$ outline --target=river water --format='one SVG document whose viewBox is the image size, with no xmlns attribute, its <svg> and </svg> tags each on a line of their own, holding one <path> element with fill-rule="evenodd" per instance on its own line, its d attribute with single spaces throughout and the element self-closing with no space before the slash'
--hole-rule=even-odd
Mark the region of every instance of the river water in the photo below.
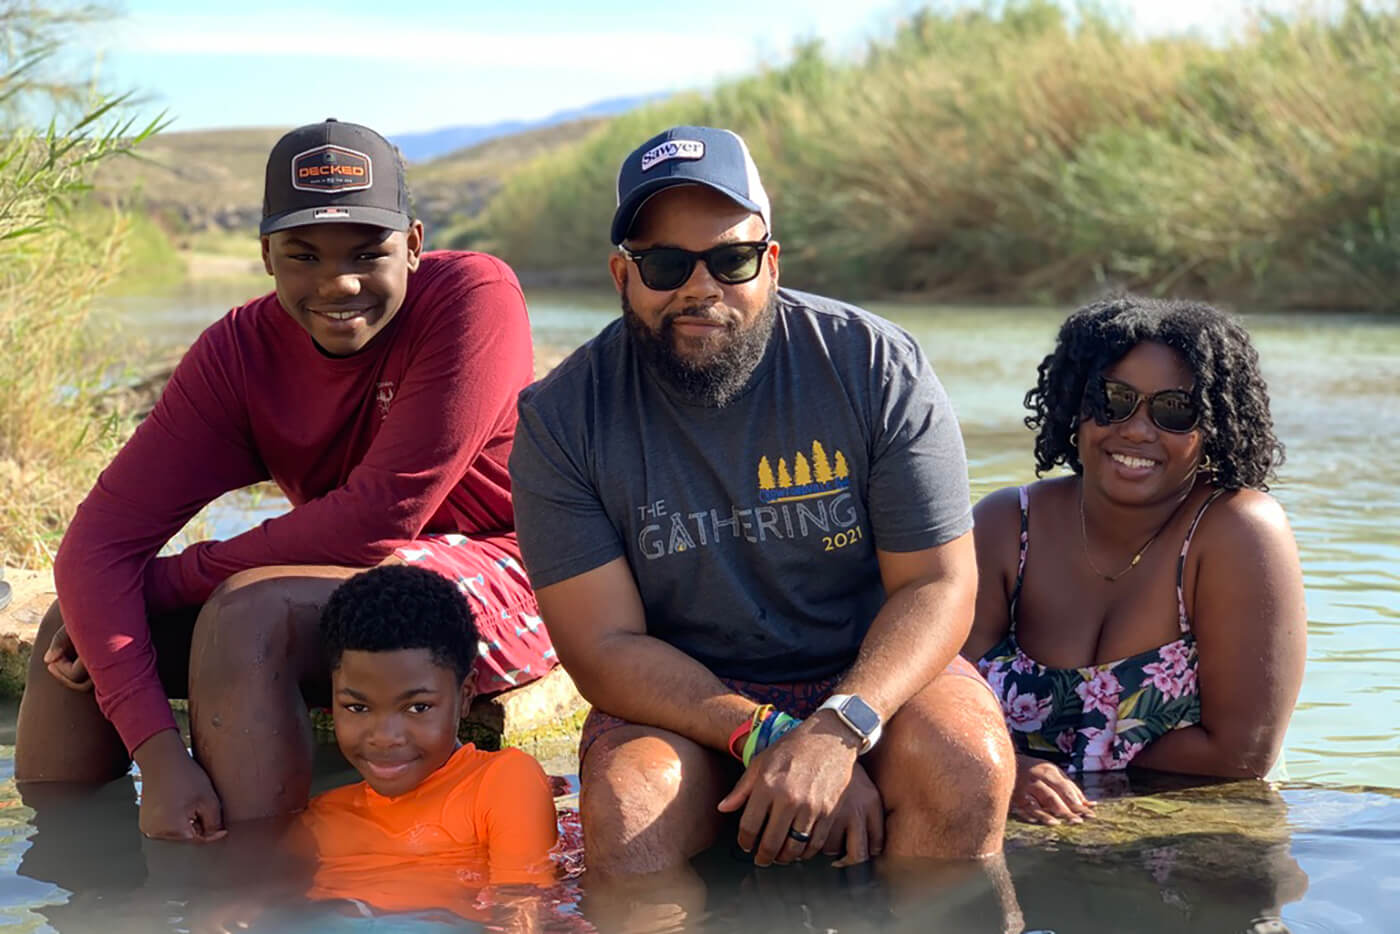
<svg viewBox="0 0 1400 934">
<path fill-rule="evenodd" d="M 1120 836 L 1056 838 L 1023 833 L 1009 848 L 1011 886 L 1029 929 L 1068 931 L 1201 930 L 1400 931 L 1400 529 L 1400 405 L 1400 319 L 1292 313 L 1244 315 L 1260 352 L 1287 461 L 1273 490 L 1289 515 L 1303 558 L 1309 620 L 1308 673 L 1285 743 L 1286 782 L 1205 796 L 1179 791 L 1114 806 L 1126 829 Z M 195 930 L 193 893 L 155 884 L 166 847 L 137 839 L 130 781 L 40 824 L 7 780 L 0 787 L 0 862 L 19 873 L 0 878 L 0 922 L 31 930 Z M 761 873 L 721 854 L 701 867 L 703 907 L 691 910 L 686 926 L 715 930 L 977 930 L 1005 904 L 1006 883 L 929 885 L 930 875 L 885 868 L 870 877 L 813 868 Z M 1033 479 L 1030 436 L 1020 401 L 1066 310 L 875 305 L 870 307 L 910 330 L 921 342 L 954 401 L 967 443 L 974 498 L 998 487 Z M 113 306 L 131 332 L 155 344 L 184 344 L 250 289 L 241 283 Z M 586 340 L 617 313 L 610 296 L 533 293 L 530 304 L 537 346 L 557 350 Z M 206 533 L 230 535 L 286 507 L 277 496 L 222 499 L 207 515 Z M 583 930 L 585 917 L 610 930 L 601 895 L 582 899 L 574 882 L 555 893 L 549 929 Z M 349 919 L 340 914 L 253 924 L 255 929 L 401 929 L 382 919 Z M 10 748 L 0 745 L 0 778 L 8 778 Z M 328 765 L 321 780 L 330 784 L 345 775 Z M 69 880 L 53 867 L 66 862 L 79 870 Z M 127 919 L 118 925 L 109 912 L 119 903 Z"/>
</svg>

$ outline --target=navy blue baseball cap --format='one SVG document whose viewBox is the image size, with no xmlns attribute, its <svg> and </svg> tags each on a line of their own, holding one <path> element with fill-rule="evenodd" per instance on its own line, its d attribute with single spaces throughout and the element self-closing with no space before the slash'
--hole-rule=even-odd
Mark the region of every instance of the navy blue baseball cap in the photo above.
<svg viewBox="0 0 1400 934">
<path fill-rule="evenodd" d="M 626 239 L 637 215 L 646 201 L 659 192 L 678 185 L 697 184 L 713 189 L 760 216 L 770 234 L 772 230 L 770 204 L 756 167 L 742 138 L 730 130 L 693 126 L 677 126 L 654 136 L 627 156 L 620 169 L 617 182 L 617 208 L 611 224 L 611 242 L 617 246 Z"/>
</svg>

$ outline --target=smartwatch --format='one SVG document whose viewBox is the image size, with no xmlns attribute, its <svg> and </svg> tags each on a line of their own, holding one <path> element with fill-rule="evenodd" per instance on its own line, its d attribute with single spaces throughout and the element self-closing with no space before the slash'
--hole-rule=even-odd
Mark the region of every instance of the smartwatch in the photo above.
<svg viewBox="0 0 1400 934">
<path fill-rule="evenodd" d="M 878 742 L 882 729 L 882 723 L 879 714 L 857 695 L 836 694 L 829 697 L 817 710 L 832 709 L 842 722 L 854 732 L 862 741 L 860 754 L 865 754 Z"/>
</svg>

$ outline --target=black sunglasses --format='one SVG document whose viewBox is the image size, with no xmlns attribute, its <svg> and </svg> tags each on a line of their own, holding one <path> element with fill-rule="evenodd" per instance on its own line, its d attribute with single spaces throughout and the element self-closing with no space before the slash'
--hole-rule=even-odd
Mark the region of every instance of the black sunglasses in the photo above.
<svg viewBox="0 0 1400 934">
<path fill-rule="evenodd" d="M 1171 389 L 1145 394 L 1125 383 L 1109 379 L 1102 379 L 1096 392 L 1088 393 L 1089 413 L 1101 424 L 1122 422 L 1132 417 L 1141 403 L 1146 401 L 1149 418 L 1159 429 L 1172 433 L 1187 433 L 1197 427 L 1200 416 L 1191 392 L 1180 389 Z"/>
<path fill-rule="evenodd" d="M 763 259 L 770 237 L 759 241 L 726 243 L 699 252 L 695 252 L 675 247 L 664 247 L 635 251 L 619 246 L 620 253 L 636 264 L 641 280 L 647 288 L 658 291 L 670 291 L 680 288 L 690 277 L 697 261 L 703 260 L 713 278 L 724 284 L 733 285 L 751 281 L 761 272 Z"/>
</svg>

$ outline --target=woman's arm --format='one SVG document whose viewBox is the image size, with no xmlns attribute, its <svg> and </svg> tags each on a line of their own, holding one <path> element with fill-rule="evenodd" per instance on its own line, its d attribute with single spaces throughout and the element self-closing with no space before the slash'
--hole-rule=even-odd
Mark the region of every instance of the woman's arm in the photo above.
<svg viewBox="0 0 1400 934">
<path fill-rule="evenodd" d="M 974 506 L 974 540 L 978 573 L 978 584 L 972 629 L 961 651 L 963 656 L 974 663 L 1004 638 L 1009 628 L 1009 595 L 1015 580 L 1019 551 L 1020 508 L 1017 488 L 1009 487 L 990 493 Z"/>
<path fill-rule="evenodd" d="M 1193 592 L 1186 595 L 1199 650 L 1200 725 L 1169 732 L 1134 758 L 1133 765 L 1166 771 L 1232 777 L 1263 777 L 1276 760 L 1301 684 L 1306 653 L 1306 606 L 1297 547 L 1281 507 L 1270 497 L 1258 491 L 1242 491 L 1222 498 L 1210 509 L 1198 532 L 1193 552 L 1197 557 Z"/>
</svg>

